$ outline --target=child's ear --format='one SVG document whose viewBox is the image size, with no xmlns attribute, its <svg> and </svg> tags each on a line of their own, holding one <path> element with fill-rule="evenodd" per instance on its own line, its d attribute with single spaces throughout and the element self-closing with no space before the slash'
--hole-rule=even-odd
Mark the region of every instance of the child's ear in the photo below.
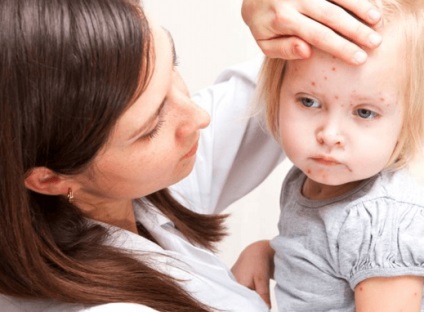
<svg viewBox="0 0 424 312">
<path fill-rule="evenodd" d="M 53 171 L 45 167 L 35 167 L 28 172 L 26 177 L 24 181 L 26 188 L 27 188 L 35 192 L 47 195 L 65 195 L 68 193 L 69 185 L 69 181 L 63 176 L 59 175 Z"/>
</svg>

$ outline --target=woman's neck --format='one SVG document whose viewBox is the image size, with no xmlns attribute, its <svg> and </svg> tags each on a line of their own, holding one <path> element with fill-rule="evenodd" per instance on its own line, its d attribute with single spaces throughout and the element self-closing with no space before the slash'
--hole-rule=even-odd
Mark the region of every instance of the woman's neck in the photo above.
<svg viewBox="0 0 424 312">
<path fill-rule="evenodd" d="M 83 211 L 85 215 L 92 219 L 124 229 L 132 232 L 138 234 L 135 216 L 132 201 L 125 201 L 127 202 L 105 203 L 98 203 L 94 205 L 93 204 L 89 205 L 80 203 L 75 204 Z"/>
</svg>

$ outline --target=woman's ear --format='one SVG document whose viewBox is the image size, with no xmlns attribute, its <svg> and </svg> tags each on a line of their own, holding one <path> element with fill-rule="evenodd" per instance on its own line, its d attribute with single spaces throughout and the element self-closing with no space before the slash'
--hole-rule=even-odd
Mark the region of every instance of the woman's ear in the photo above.
<svg viewBox="0 0 424 312">
<path fill-rule="evenodd" d="M 24 181 L 26 188 L 27 188 L 35 192 L 47 195 L 65 195 L 68 193 L 69 185 L 68 180 L 63 176 L 59 175 L 53 171 L 45 167 L 35 167 L 29 171 Z"/>
</svg>

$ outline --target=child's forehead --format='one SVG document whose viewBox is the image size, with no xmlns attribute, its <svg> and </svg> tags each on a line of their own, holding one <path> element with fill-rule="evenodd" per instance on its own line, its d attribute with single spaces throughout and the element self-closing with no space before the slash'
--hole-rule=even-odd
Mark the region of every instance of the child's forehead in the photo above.
<svg viewBox="0 0 424 312">
<path fill-rule="evenodd" d="M 339 99 L 338 103 L 356 104 L 360 102 L 373 102 L 390 103 L 394 105 L 400 101 L 406 87 L 406 79 L 403 79 L 403 71 L 402 67 L 397 60 L 390 59 L 389 63 L 380 58 L 369 58 L 369 63 L 361 67 L 349 65 L 327 55 L 321 54 L 312 56 L 310 60 L 302 61 L 289 62 L 283 84 L 283 88 L 293 94 L 307 94 L 321 100 L 330 102 L 334 99 Z"/>
<path fill-rule="evenodd" d="M 404 42 L 403 32 L 393 27 L 387 27 L 387 25 L 382 33 L 383 39 L 381 46 L 374 50 L 369 52 L 369 57 L 365 64 L 358 66 L 348 64 L 335 57 L 317 49 L 313 49 L 311 57 L 305 60 L 296 60 L 287 62 L 286 75 L 286 79 L 293 79 L 300 82 L 310 83 L 310 80 L 316 79 L 319 81 L 331 81 L 335 84 L 366 85 L 377 87 L 382 85 L 387 86 L 388 84 L 393 88 L 398 89 L 402 88 L 406 81 L 406 70 L 403 62 L 406 53 Z"/>
</svg>

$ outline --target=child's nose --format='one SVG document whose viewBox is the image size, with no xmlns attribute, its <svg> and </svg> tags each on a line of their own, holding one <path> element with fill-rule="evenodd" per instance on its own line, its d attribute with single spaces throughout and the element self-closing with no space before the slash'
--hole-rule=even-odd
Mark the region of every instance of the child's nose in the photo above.
<svg viewBox="0 0 424 312">
<path fill-rule="evenodd" d="M 345 142 L 343 135 L 341 134 L 341 130 L 339 126 L 337 124 L 333 123 L 327 123 L 327 124 L 317 131 L 316 137 L 319 144 L 324 145 L 331 146 L 329 147 L 337 146 L 341 147 L 344 146 Z"/>
</svg>

